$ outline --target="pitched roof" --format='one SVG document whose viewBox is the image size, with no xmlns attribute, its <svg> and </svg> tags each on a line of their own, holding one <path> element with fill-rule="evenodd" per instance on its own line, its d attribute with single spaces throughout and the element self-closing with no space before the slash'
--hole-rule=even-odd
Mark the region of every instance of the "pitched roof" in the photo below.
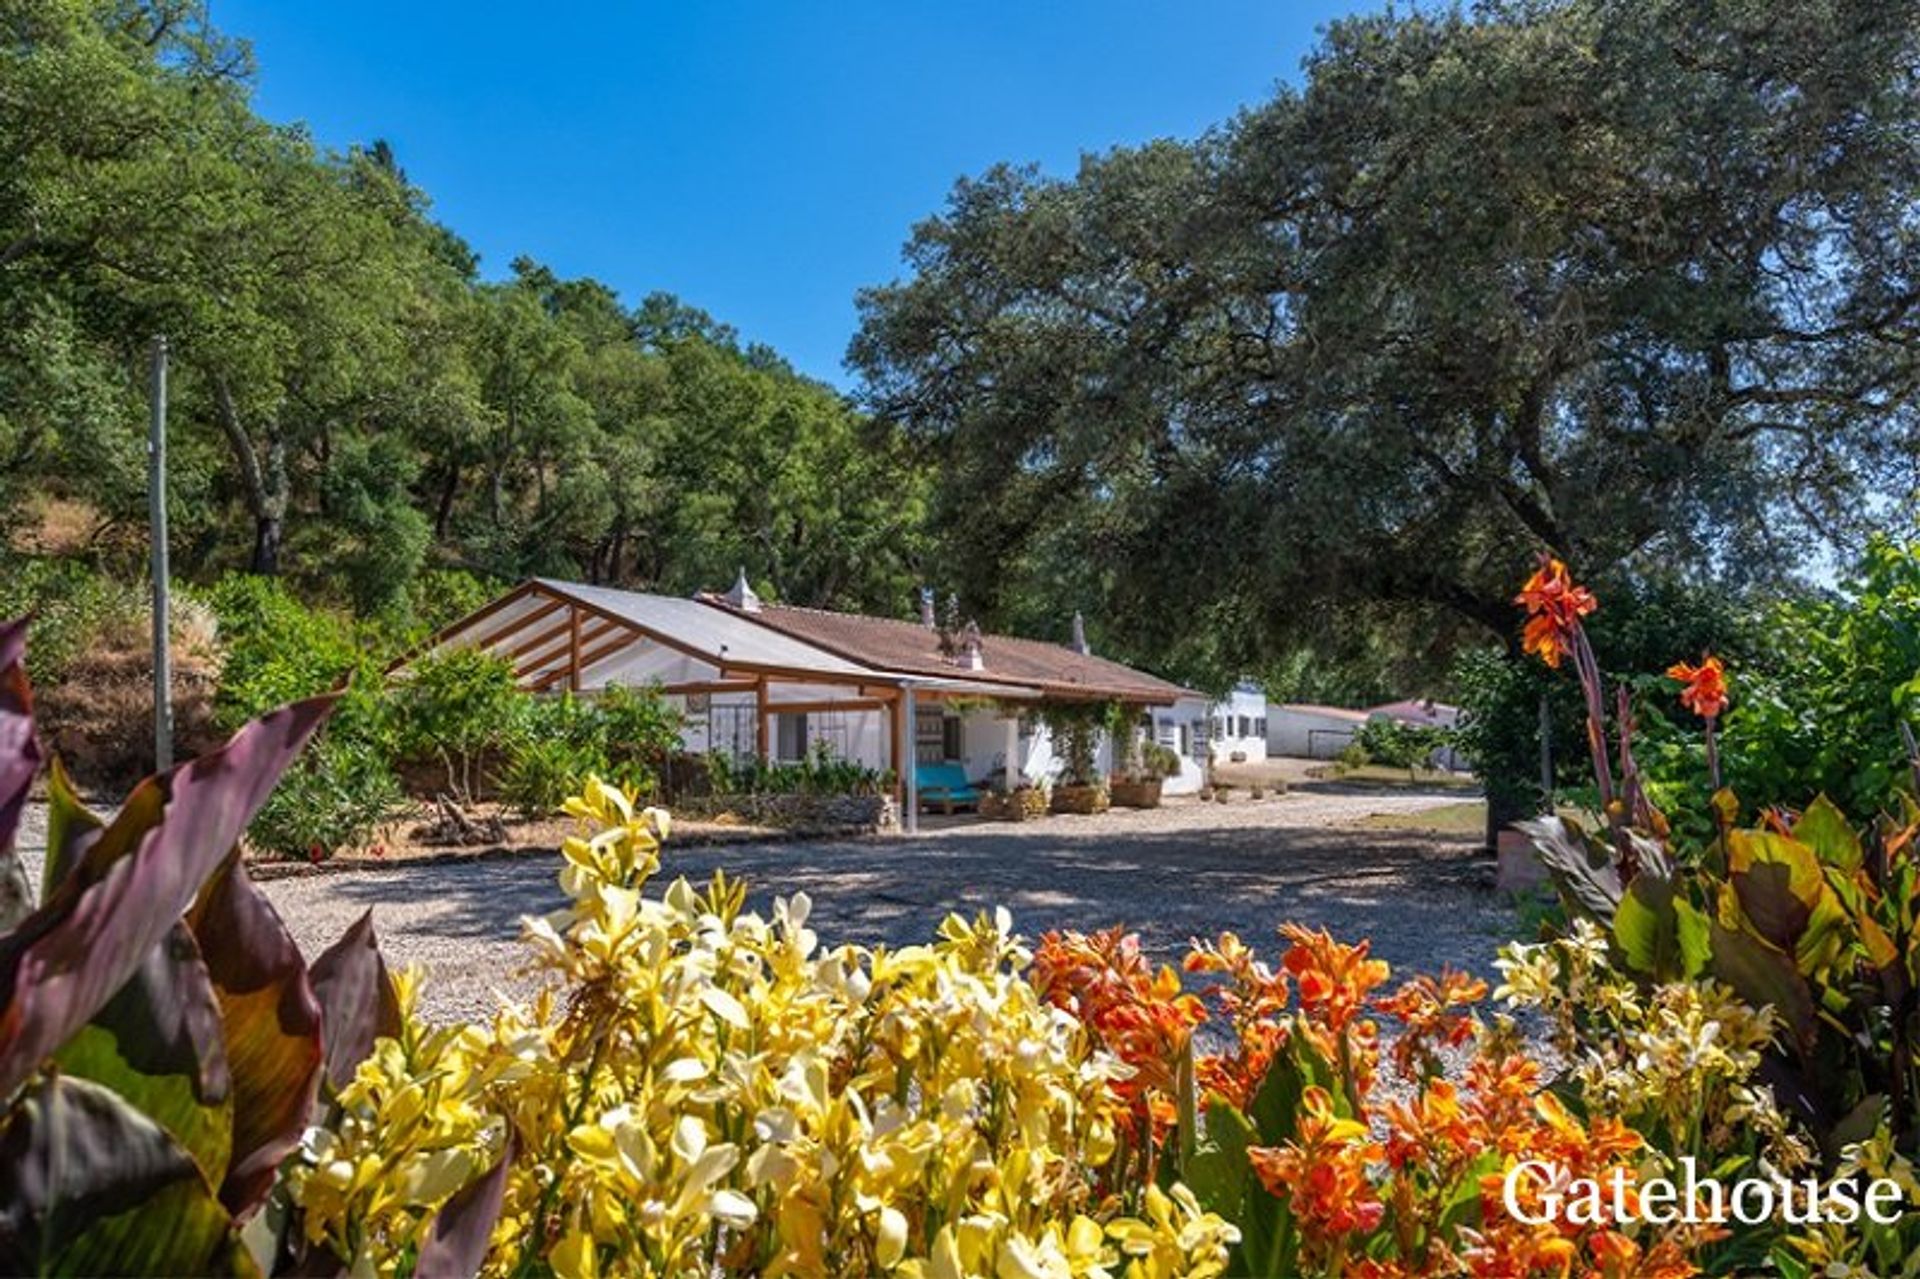
<svg viewBox="0 0 1920 1279">
<path fill-rule="evenodd" d="M 898 672 L 957 681 L 1005 684 L 1032 688 L 1045 695 L 1065 699 L 1111 699 L 1147 704 L 1168 704 L 1193 694 L 1180 686 L 1122 664 L 1056 644 L 997 634 L 982 635 L 983 670 L 973 671 L 953 664 L 939 652 L 937 631 L 915 622 L 768 603 L 749 613 L 720 597 L 705 593 L 697 598 L 711 607 L 744 618 L 847 659 Z"/>
</svg>

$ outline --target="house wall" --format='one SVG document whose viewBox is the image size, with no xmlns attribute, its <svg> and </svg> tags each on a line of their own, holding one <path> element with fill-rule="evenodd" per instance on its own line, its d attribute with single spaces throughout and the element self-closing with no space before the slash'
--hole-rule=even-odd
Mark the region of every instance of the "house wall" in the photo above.
<svg viewBox="0 0 1920 1279">
<path fill-rule="evenodd" d="M 1225 699 L 1213 704 L 1209 712 L 1213 725 L 1213 741 L 1216 762 L 1257 762 L 1268 757 L 1268 704 L 1264 693 L 1256 687 L 1243 685 L 1235 688 Z"/>
<path fill-rule="evenodd" d="M 1154 708 L 1152 713 L 1154 739 L 1160 744 L 1176 751 L 1181 759 L 1181 772 L 1163 782 L 1162 794 L 1167 795 L 1195 794 L 1204 786 L 1210 741 L 1209 704 L 1202 699 L 1189 697 L 1169 707 Z"/>
<path fill-rule="evenodd" d="M 1327 759 L 1335 757 L 1355 736 L 1365 720 L 1360 716 L 1329 713 L 1329 709 L 1283 705 L 1269 705 L 1267 717 L 1268 726 L 1267 743 L 1269 756 Z"/>
</svg>

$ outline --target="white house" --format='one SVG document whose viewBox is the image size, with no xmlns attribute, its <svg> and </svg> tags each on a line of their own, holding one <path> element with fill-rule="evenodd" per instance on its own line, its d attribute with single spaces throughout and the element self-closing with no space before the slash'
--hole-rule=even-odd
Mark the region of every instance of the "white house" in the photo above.
<svg viewBox="0 0 1920 1279">
<path fill-rule="evenodd" d="M 1011 786 L 1055 779 L 1063 768 L 1044 721 L 1048 706 L 1115 702 L 1143 717 L 1198 696 L 1177 685 L 1089 652 L 1077 622 L 1070 646 L 976 631 L 946 637 L 935 624 L 927 599 L 919 623 L 761 602 L 742 577 L 729 593 L 684 599 L 548 579 L 533 579 L 432 637 L 427 650 L 474 645 L 508 658 L 524 686 L 535 691 L 592 690 L 618 684 L 654 686 L 684 713 L 687 749 L 779 761 L 797 761 L 821 743 L 836 756 L 895 774 L 912 825 L 915 765 L 958 763 L 971 781 Z M 1095 769 L 1103 775 L 1112 767 L 1112 743 L 1102 740 L 1096 752 Z"/>
<path fill-rule="evenodd" d="M 1210 708 L 1210 735 L 1216 763 L 1258 762 L 1268 757 L 1268 705 L 1264 691 L 1251 682 L 1242 681 L 1223 699 Z"/>
<path fill-rule="evenodd" d="M 1335 758 L 1354 738 L 1370 716 L 1368 712 L 1313 704 L 1293 703 L 1269 707 L 1266 737 L 1268 752 L 1273 756 L 1315 759 Z"/>
</svg>

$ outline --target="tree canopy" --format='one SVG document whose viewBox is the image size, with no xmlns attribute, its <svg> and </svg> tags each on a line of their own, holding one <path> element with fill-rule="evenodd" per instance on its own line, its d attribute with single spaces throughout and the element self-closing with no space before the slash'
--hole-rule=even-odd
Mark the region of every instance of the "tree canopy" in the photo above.
<svg viewBox="0 0 1920 1279">
<path fill-rule="evenodd" d="M 957 185 L 945 210 L 914 229 L 904 280 L 866 291 L 852 355 L 877 411 L 930 445 L 942 466 L 931 513 L 943 574 L 984 617 L 1018 626 L 1078 605 L 1125 651 L 1161 656 L 1192 679 L 1276 667 L 1304 649 L 1329 658 L 1353 645 L 1441 655 L 1455 634 L 1512 633 L 1511 594 L 1534 548 L 1549 547 L 1594 575 L 1646 573 L 1731 584 L 1793 572 L 1820 540 L 1850 545 L 1914 487 L 1920 161 L 1920 4 L 1852 0 L 1790 6 L 1745 0 L 1494 0 L 1467 10 L 1399 10 L 1335 23 L 1293 87 L 1192 142 L 1162 141 L 1087 157 L 1071 178 L 1003 165 Z"/>
<path fill-rule="evenodd" d="M 680 592 L 724 585 L 743 564 L 769 594 L 799 603 L 906 610 L 921 556 L 925 477 L 899 434 L 696 309 L 663 294 L 629 306 L 596 280 L 562 280 L 536 262 L 516 261 L 506 279 L 483 279 L 473 250 L 439 223 L 384 142 L 335 152 L 252 111 L 248 47 L 211 27 L 203 0 L 23 0 L 0 9 L 0 510 L 30 519 L 36 493 L 81 501 L 106 528 L 145 518 L 145 356 L 152 334 L 167 334 L 173 354 L 171 491 L 178 567 L 191 575 L 238 567 L 289 577 L 373 611 L 393 605 L 424 566 L 443 563 L 505 578 L 539 572 Z"/>
</svg>

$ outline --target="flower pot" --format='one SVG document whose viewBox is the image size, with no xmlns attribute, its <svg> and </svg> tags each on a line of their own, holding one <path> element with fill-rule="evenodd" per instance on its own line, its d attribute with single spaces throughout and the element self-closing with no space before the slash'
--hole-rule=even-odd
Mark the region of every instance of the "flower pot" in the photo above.
<svg viewBox="0 0 1920 1279">
<path fill-rule="evenodd" d="M 1110 780 L 1108 787 L 1111 803 L 1116 806 L 1131 808 L 1155 808 L 1160 806 L 1163 782 L 1160 778 L 1133 779 L 1117 777 Z"/>
<path fill-rule="evenodd" d="M 1530 838 L 1518 830 L 1506 829 L 1499 833 L 1496 846 L 1497 863 L 1495 884 L 1498 891 L 1512 893 L 1528 893 L 1548 881 L 1547 872 Z"/>
<path fill-rule="evenodd" d="M 990 792 L 983 796 L 979 806 L 980 815 L 991 820 L 1023 821 L 1045 815 L 1048 808 L 1046 792 L 1036 789 L 1024 788 L 1008 793 Z"/>
<path fill-rule="evenodd" d="M 1058 785 L 1053 788 L 1050 805 L 1053 812 L 1091 815 L 1105 811 L 1110 805 L 1111 800 L 1107 787 L 1096 785 Z"/>
</svg>

